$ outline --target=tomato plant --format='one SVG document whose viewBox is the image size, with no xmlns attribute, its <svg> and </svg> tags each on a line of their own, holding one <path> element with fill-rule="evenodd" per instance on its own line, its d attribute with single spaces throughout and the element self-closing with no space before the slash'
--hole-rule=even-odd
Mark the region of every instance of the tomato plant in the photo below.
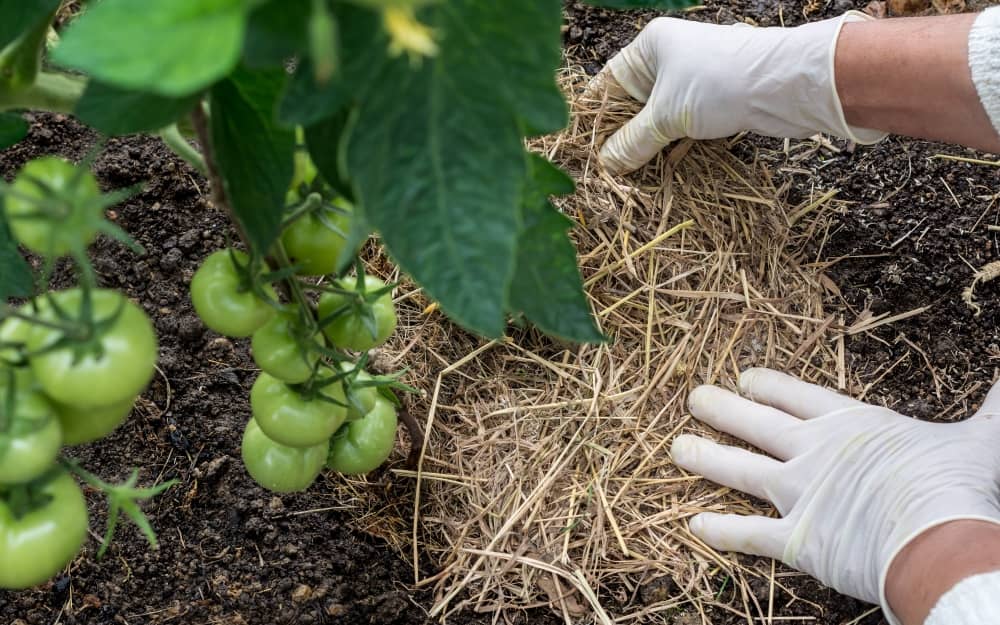
<svg viewBox="0 0 1000 625">
<path fill-rule="evenodd" d="M 191 279 L 191 300 L 205 326 L 230 337 L 249 337 L 261 374 L 251 391 L 252 416 L 243 438 L 243 457 L 249 474 L 265 487 L 281 492 L 306 489 L 325 465 L 343 473 L 369 472 L 385 461 L 393 449 L 399 390 L 412 391 L 394 375 L 367 374 L 368 350 L 386 342 L 398 324 L 390 290 L 380 278 L 368 276 L 356 253 L 373 240 L 458 324 L 487 337 L 500 338 L 511 316 L 523 317 L 551 336 L 574 341 L 603 341 L 591 314 L 568 232 L 573 224 L 548 198 L 573 191 L 573 181 L 545 158 L 525 151 L 525 138 L 559 129 L 567 122 L 567 108 L 554 78 L 561 61 L 559 0 L 309 0 L 103 0 L 89 3 L 45 46 L 60 1 L 0 2 L 0 150 L 22 138 L 29 128 L 20 111 L 35 109 L 71 114 L 105 136 L 153 131 L 207 180 L 212 204 L 233 222 L 233 245 L 208 255 Z M 153 375 L 158 343 L 147 315 L 121 294 L 102 288 L 85 250 L 99 233 L 139 249 L 104 212 L 131 191 L 101 192 L 88 165 L 44 156 L 27 163 L 11 183 L 0 182 L 0 377 L 19 390 L 0 419 L 0 476 L 13 481 L 0 487 L 0 560 L 25 566 L 0 566 L 0 587 L 21 587 L 39 582 L 65 564 L 86 534 L 86 512 L 72 478 L 62 475 L 42 483 L 30 477 L 65 467 L 109 498 L 108 545 L 120 512 L 130 517 L 156 542 L 137 504 L 169 487 L 138 488 L 136 473 L 121 485 L 106 484 L 68 456 L 53 457 L 57 429 L 65 445 L 88 443 L 107 435 L 121 423 Z M 58 258 L 68 256 L 79 286 L 50 293 Z M 686 0 L 600 0 L 611 6 L 681 6 Z M 42 256 L 34 271 L 18 246 Z M 401 412 L 415 442 L 423 438 L 405 412 Z"/>
<path fill-rule="evenodd" d="M 300 392 L 266 373 L 261 373 L 251 390 L 250 401 L 254 420 L 267 437 L 281 444 L 296 447 L 308 447 L 324 443 L 333 435 L 345 420 L 347 407 L 341 384 L 337 381 L 330 382 L 314 391 Z"/>
<path fill-rule="evenodd" d="M 152 377 L 157 356 L 157 341 L 151 322 L 142 309 L 115 291 L 99 289 L 91 291 L 88 306 L 94 317 L 93 330 L 81 329 L 77 340 L 67 341 L 67 330 L 37 325 L 28 337 L 29 350 L 37 353 L 31 360 L 31 368 L 40 386 L 52 398 L 60 403 L 89 408 L 119 404 L 136 396 L 143 390 Z M 84 290 L 72 289 L 51 294 L 41 307 L 39 320 L 56 323 L 78 315 L 84 308 Z"/>
<path fill-rule="evenodd" d="M 129 397 L 119 402 L 95 407 L 83 407 L 76 403 L 62 403 L 55 401 L 51 401 L 54 412 L 62 428 L 63 444 L 72 446 L 91 442 L 104 438 L 116 429 L 124 421 L 131 411 L 135 401 L 135 397 Z"/>
<path fill-rule="evenodd" d="M 28 337 L 33 327 L 29 322 L 20 318 L 10 317 L 0 322 L 0 363 L 11 365 L 17 365 L 26 362 L 24 352 L 26 348 Z"/>
<path fill-rule="evenodd" d="M 346 424 L 335 434 L 330 443 L 327 465 L 330 469 L 347 474 L 357 474 L 369 472 L 381 465 L 389 456 L 393 449 L 397 424 L 397 415 L 394 406 L 385 398 L 378 398 L 369 412 L 361 418 Z"/>
<path fill-rule="evenodd" d="M 205 259 L 193 277 L 191 283 L 191 297 L 195 310 L 208 327 L 224 335 L 236 337 L 250 336 L 274 315 L 275 311 L 266 298 L 276 300 L 273 290 L 267 285 L 259 292 L 254 292 L 249 257 L 243 252 L 232 249 L 216 251 Z"/>
<path fill-rule="evenodd" d="M 302 327 L 295 312 L 282 312 L 275 315 L 253 333 L 251 342 L 254 361 L 265 372 L 287 383 L 296 384 L 308 381 L 320 359 L 319 353 L 309 347 L 310 329 Z"/>
<path fill-rule="evenodd" d="M 338 291 L 325 293 L 319 300 L 318 310 L 324 333 L 335 346 L 356 351 L 365 351 L 384 343 L 396 328 L 397 318 L 390 294 L 386 289 L 385 283 L 373 276 L 365 275 L 362 280 L 342 280 L 337 283 Z"/>
<path fill-rule="evenodd" d="M 9 498 L 0 497 L 0 562 L 5 563 L 0 569 L 0 588 L 20 589 L 39 584 L 57 573 L 71 561 L 82 545 L 88 530 L 88 516 L 86 504 L 80 488 L 68 473 L 57 470 L 39 484 L 33 484 L 27 496 L 39 502 L 32 508 L 23 500 L 15 507 Z"/>
<path fill-rule="evenodd" d="M 334 272 L 346 247 L 351 227 L 352 210 L 347 202 L 332 208 L 321 207 L 313 211 L 307 212 L 290 223 L 282 233 L 281 240 L 285 250 L 301 275 L 326 275 Z"/>
<path fill-rule="evenodd" d="M 51 467 L 56 458 L 63 441 L 63 434 L 51 406 L 44 396 L 18 381 L 0 386 L 0 417 L 6 426 L 0 429 L 0 485 L 28 482 L 40 476 Z"/>
<path fill-rule="evenodd" d="M 249 474 L 260 484 L 270 490 L 277 492 L 294 492 L 304 490 L 309 487 L 320 473 L 326 461 L 327 455 L 327 444 L 324 439 L 320 444 L 307 447 L 294 447 L 281 444 L 269 438 L 261 429 L 255 420 L 251 419 L 246 426 L 241 447 L 242 458 Z"/>
<path fill-rule="evenodd" d="M 55 157 L 43 157 L 29 162 L 20 171 L 11 184 L 6 202 L 6 209 L 12 233 L 27 247 L 36 252 L 58 256 L 74 251 L 82 252 L 97 234 L 101 221 L 100 193 L 95 177 L 89 172 L 75 167 L 65 160 Z M 76 205 L 84 206 L 86 210 L 71 210 Z"/>
</svg>

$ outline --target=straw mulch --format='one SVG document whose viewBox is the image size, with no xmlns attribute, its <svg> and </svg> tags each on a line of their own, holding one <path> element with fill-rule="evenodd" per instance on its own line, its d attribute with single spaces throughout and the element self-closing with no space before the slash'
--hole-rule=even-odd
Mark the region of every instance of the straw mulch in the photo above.
<svg viewBox="0 0 1000 625">
<path fill-rule="evenodd" d="M 637 110 L 628 99 L 585 96 L 583 72 L 568 71 L 563 80 L 571 101 L 572 122 L 566 131 L 534 141 L 531 147 L 563 167 L 577 180 L 577 193 L 556 203 L 580 224 L 574 231 L 586 287 L 598 322 L 610 341 L 601 345 L 574 346 L 555 343 L 532 331 L 512 330 L 511 340 L 485 343 L 454 328 L 438 313 L 426 314 L 419 290 L 404 286 L 397 295 L 403 313 L 396 341 L 375 359 L 377 368 L 412 367 L 405 380 L 428 391 L 426 397 L 410 401 L 411 412 L 425 429 L 425 449 L 418 471 L 395 469 L 392 478 L 418 501 L 372 504 L 363 482 L 347 482 L 347 500 L 368 509 L 362 521 L 413 559 L 418 586 L 433 588 L 435 617 L 463 609 L 494 612 L 498 623 L 522 608 L 548 606 L 570 623 L 639 623 L 676 608 L 704 617 L 709 605 L 753 619 L 780 612 L 780 606 L 761 605 L 748 588 L 748 579 L 760 574 L 770 585 L 781 584 L 769 562 L 745 568 L 734 555 L 715 553 L 687 531 L 686 518 L 705 510 L 746 513 L 770 509 L 683 471 L 670 462 L 669 443 L 682 431 L 719 437 L 692 419 L 684 406 L 688 390 L 705 382 L 733 388 L 740 370 L 750 366 L 774 366 L 828 386 L 845 388 L 842 321 L 822 309 L 823 278 L 804 251 L 807 240 L 820 249 L 832 194 L 820 191 L 796 205 L 788 205 L 763 165 L 743 162 L 731 154 L 731 142 L 678 142 L 638 173 L 612 178 L 597 165 L 596 150 L 610 133 Z M 419 571 L 438 571 L 425 579 Z"/>
</svg>

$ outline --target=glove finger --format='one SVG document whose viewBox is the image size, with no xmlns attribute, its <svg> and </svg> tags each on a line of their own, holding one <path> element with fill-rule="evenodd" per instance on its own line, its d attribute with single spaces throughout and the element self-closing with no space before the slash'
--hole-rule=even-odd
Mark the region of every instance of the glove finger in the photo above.
<svg viewBox="0 0 1000 625">
<path fill-rule="evenodd" d="M 975 415 L 976 417 L 993 416 L 1000 415 L 1000 381 L 996 381 L 991 388 L 984 400 L 980 408 Z"/>
<path fill-rule="evenodd" d="M 772 502 L 783 515 L 794 505 L 794 496 L 782 488 L 779 477 L 782 464 L 774 459 L 736 447 L 723 445 L 701 437 L 690 435 L 681 435 L 674 439 L 671 448 L 671 457 L 677 465 L 691 472 L 699 474 L 711 481 L 749 494 L 755 497 Z"/>
<path fill-rule="evenodd" d="M 669 137 L 659 132 L 654 119 L 653 106 L 648 103 L 634 118 L 630 120 L 605 142 L 599 153 L 600 162 L 612 173 L 625 173 L 633 171 L 644 165 L 667 145 L 679 137 Z"/>
<path fill-rule="evenodd" d="M 690 531 L 710 546 L 721 551 L 733 551 L 781 560 L 788 540 L 788 525 L 784 520 L 755 515 L 746 516 L 712 513 L 702 513 L 692 517 L 689 523 Z"/>
<path fill-rule="evenodd" d="M 747 400 L 733 393 L 718 387 L 704 385 L 696 388 L 688 395 L 688 407 L 693 416 L 717 429 L 733 435 L 783 460 L 790 458 L 799 453 L 801 444 L 798 430 L 802 424 L 800 420 L 774 408 Z"/>
<path fill-rule="evenodd" d="M 611 71 L 607 66 L 589 80 L 587 85 L 582 95 L 582 99 L 589 101 L 603 101 L 606 96 L 608 100 L 623 100 L 631 96 L 617 81 Z"/>
<path fill-rule="evenodd" d="M 741 394 L 755 402 L 776 408 L 801 419 L 811 419 L 844 409 L 866 406 L 864 403 L 834 391 L 806 382 L 782 372 L 764 368 L 752 368 L 741 372 L 739 386 Z"/>
<path fill-rule="evenodd" d="M 617 83 L 633 98 L 641 102 L 645 103 L 651 95 L 656 79 L 655 49 L 651 42 L 652 32 L 648 26 L 629 44 L 615 55 L 607 64 L 606 69 L 611 72 Z"/>
</svg>

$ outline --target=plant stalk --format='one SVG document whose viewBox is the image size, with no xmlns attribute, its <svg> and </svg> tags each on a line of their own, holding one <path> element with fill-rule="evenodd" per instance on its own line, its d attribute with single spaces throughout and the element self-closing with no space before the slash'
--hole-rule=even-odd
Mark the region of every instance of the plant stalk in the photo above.
<svg viewBox="0 0 1000 625">
<path fill-rule="evenodd" d="M 165 142 L 167 146 L 190 165 L 203 176 L 207 177 L 208 173 L 204 157 L 198 150 L 193 147 L 181 133 L 178 128 L 177 124 L 173 124 L 158 131 L 158 136 Z"/>
<path fill-rule="evenodd" d="M 5 91 L 14 92 L 29 88 L 34 85 L 41 69 L 43 51 L 50 26 L 57 11 L 53 11 L 43 19 L 39 20 L 37 24 L 24 32 L 0 52 L 0 87 Z"/>
<path fill-rule="evenodd" d="M 253 248 L 241 222 L 234 213 L 226 195 L 223 179 L 217 167 L 206 114 L 203 106 L 197 105 L 191 113 L 193 125 L 201 147 L 205 165 L 206 174 L 209 184 L 213 203 L 228 215 L 235 228 L 240 239 L 249 251 Z"/>
<path fill-rule="evenodd" d="M 192 121 L 201 146 L 214 204 L 226 213 L 233 224 L 241 240 L 248 250 L 254 249 L 242 224 L 237 217 L 226 195 L 223 180 L 216 163 L 208 125 L 208 120 L 203 107 L 197 105 L 192 113 Z M 292 277 L 281 279 L 280 286 L 284 294 L 306 310 L 312 311 L 311 305 L 302 292 L 299 283 Z M 291 265 L 280 246 L 277 246 L 282 257 L 278 259 L 277 267 L 286 267 Z"/>
<path fill-rule="evenodd" d="M 0 89 L 0 112 L 15 109 L 29 109 L 71 114 L 83 93 L 87 82 L 85 78 L 62 73 L 42 72 L 37 75 L 34 83 L 21 89 Z"/>
</svg>

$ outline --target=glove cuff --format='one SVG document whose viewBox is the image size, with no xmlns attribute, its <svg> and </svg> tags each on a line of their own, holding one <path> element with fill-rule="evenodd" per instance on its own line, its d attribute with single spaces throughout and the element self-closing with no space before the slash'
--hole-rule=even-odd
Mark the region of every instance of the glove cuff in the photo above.
<svg viewBox="0 0 1000 625">
<path fill-rule="evenodd" d="M 885 592 L 887 576 L 893 562 L 903 549 L 921 534 L 936 527 L 954 521 L 967 520 L 988 522 L 1000 526 L 1000 519 L 991 516 L 975 515 L 958 515 L 934 520 L 924 525 L 915 530 L 905 537 L 887 558 L 879 576 L 879 602 L 887 622 L 891 625 L 903 625 L 891 610 Z"/>
<path fill-rule="evenodd" d="M 830 44 L 828 56 L 830 83 L 836 118 L 836 127 L 831 130 L 832 134 L 849 139 L 855 143 L 865 145 L 870 145 L 878 142 L 885 138 L 889 133 L 882 131 L 852 126 L 847 123 L 840 97 L 838 92 L 835 69 L 836 51 L 841 32 L 845 24 L 869 21 L 875 21 L 874 17 L 858 11 L 853 10 L 847 12 L 840 17 Z"/>
</svg>

